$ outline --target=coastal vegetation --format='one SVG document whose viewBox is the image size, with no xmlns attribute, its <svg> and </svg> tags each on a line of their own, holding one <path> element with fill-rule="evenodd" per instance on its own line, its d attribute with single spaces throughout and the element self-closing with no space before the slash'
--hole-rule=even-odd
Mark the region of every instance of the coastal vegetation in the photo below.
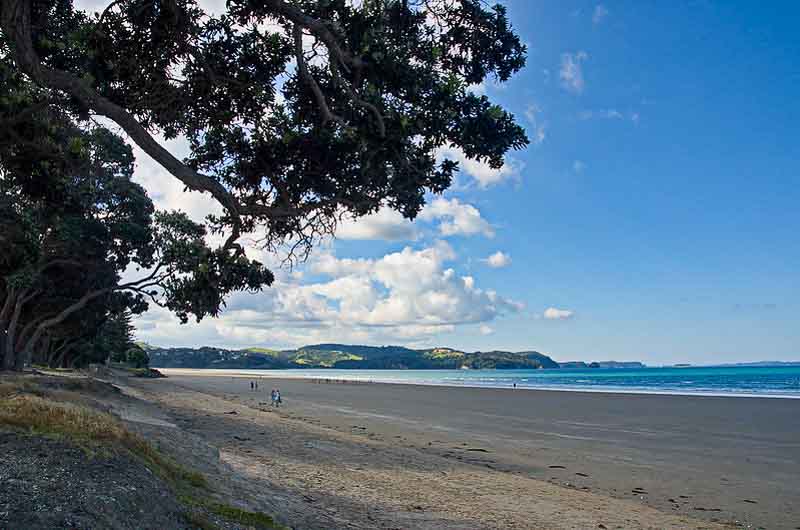
<svg viewBox="0 0 800 530">
<path fill-rule="evenodd" d="M 459 167 L 456 161 L 435 156 L 443 145 L 499 169 L 508 150 L 523 148 L 529 141 L 512 114 L 470 88 L 489 80 L 502 84 L 525 65 L 526 49 L 508 21 L 505 7 L 472 0 L 457 2 L 392 0 L 382 2 L 231 0 L 221 14 L 208 13 L 193 0 L 116 0 L 94 13 L 78 9 L 70 0 L 4 0 L 0 5 L 0 361 L 4 370 L 20 370 L 29 365 L 78 366 L 105 360 L 112 354 L 103 333 L 107 323 L 144 312 L 151 303 L 167 308 L 183 321 L 217 316 L 232 292 L 256 292 L 274 283 L 272 271 L 247 255 L 244 240 L 288 263 L 303 260 L 317 243 L 333 234 L 340 219 L 363 217 L 387 206 L 412 219 L 420 212 L 427 194 L 446 191 Z M 157 211 L 146 190 L 134 180 L 134 144 L 188 191 L 210 194 L 221 210 L 199 222 L 178 211 Z M 181 161 L 165 148 L 165 140 L 185 139 L 190 152 Z M 315 365 L 319 352 L 296 360 Z M 324 362 L 359 362 L 333 356 Z M 118 357 L 130 362 L 130 345 Z"/>
<path fill-rule="evenodd" d="M 413 349 L 399 346 L 374 346 L 335 344 L 317 344 L 290 350 L 276 350 L 261 348 L 251 348 L 240 350 L 231 350 L 210 347 L 192 348 L 161 348 L 144 344 L 153 366 L 167 368 L 249 368 L 260 369 L 313 368 L 364 369 L 494 369 L 586 368 L 632 368 L 645 366 L 639 362 L 620 362 L 614 361 L 558 363 L 545 354 L 534 351 L 513 352 L 496 350 L 483 352 L 466 352 L 450 348 Z"/>
</svg>

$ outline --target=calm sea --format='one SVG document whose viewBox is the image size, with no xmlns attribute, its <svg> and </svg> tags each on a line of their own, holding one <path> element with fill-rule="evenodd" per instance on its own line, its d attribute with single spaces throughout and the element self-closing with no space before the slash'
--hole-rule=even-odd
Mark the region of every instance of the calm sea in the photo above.
<svg viewBox="0 0 800 530">
<path fill-rule="evenodd" d="M 781 397 L 788 398 L 800 398 L 800 366 L 787 367 L 697 367 L 675 368 L 518 370 L 347 370 L 325 369 L 277 370 L 212 370 L 216 372 L 280 377 L 332 379 L 353 381 L 452 386 L 507 388 L 516 384 L 517 388 L 583 391 L 610 391 L 617 392 Z"/>
</svg>

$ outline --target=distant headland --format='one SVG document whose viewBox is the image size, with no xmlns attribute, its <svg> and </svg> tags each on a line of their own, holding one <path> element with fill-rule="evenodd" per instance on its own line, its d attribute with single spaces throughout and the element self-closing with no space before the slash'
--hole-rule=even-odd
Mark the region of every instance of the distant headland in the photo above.
<svg viewBox="0 0 800 530">
<path fill-rule="evenodd" d="M 592 362 L 577 361 L 560 363 L 545 354 L 535 351 L 521 351 L 517 352 L 497 350 L 470 352 L 444 347 L 425 349 L 414 349 L 398 346 L 377 346 L 334 344 L 321 344 L 304 346 L 297 349 L 282 350 L 263 348 L 252 348 L 233 350 L 214 347 L 186 348 L 163 348 L 142 343 L 138 344 L 148 352 L 151 366 L 163 368 L 274 369 L 303 368 L 372 369 L 499 369 L 618 368 L 641 368 L 646 366 L 640 362 L 596 361 Z"/>
</svg>

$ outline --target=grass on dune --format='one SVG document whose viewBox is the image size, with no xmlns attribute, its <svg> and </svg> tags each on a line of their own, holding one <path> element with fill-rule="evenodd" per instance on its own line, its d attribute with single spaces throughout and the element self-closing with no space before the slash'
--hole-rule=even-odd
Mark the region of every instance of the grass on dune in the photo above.
<svg viewBox="0 0 800 530">
<path fill-rule="evenodd" d="M 94 446 L 101 447 L 121 447 L 143 460 L 154 472 L 173 486 L 189 485 L 193 487 L 207 488 L 207 483 L 201 474 L 187 470 L 159 452 L 143 438 L 127 429 L 121 422 L 112 415 L 75 404 L 58 402 L 37 395 L 23 394 L 7 394 L 0 402 L 0 424 L 12 427 L 35 434 L 67 438 L 78 443 L 84 447 Z M 8 388 L 0 390 L 0 396 L 7 392 Z"/>
<path fill-rule="evenodd" d="M 188 521 L 205 530 L 217 528 L 203 512 L 213 514 L 231 522 L 268 529 L 284 529 L 268 515 L 257 512 L 251 512 L 210 499 L 211 490 L 205 476 L 198 472 L 187 469 L 157 450 L 141 436 L 128 430 L 122 422 L 110 414 L 77 404 L 49 399 L 48 392 L 29 380 L 23 379 L 0 380 L 0 425 L 31 434 L 67 439 L 87 450 L 123 450 L 137 458 L 170 486 L 180 501 L 190 509 L 186 516 Z M 70 383 L 73 389 L 86 388 L 87 383 Z"/>
</svg>

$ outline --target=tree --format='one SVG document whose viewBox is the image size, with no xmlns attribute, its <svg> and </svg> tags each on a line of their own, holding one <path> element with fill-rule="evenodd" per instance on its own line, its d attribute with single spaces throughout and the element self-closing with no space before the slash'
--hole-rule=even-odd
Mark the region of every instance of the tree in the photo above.
<svg viewBox="0 0 800 530">
<path fill-rule="evenodd" d="M 331 235 L 342 216 L 361 217 L 387 205 L 412 219 L 423 206 L 426 193 L 445 191 L 459 165 L 451 159 L 437 160 L 437 150 L 446 144 L 497 168 L 508 150 L 524 147 L 529 141 L 511 114 L 468 88 L 490 78 L 502 83 L 525 64 L 525 48 L 511 28 L 504 7 L 473 0 L 228 0 L 226 13 L 211 16 L 191 0 L 113 0 L 97 15 L 76 10 L 70 0 L 0 0 L 0 176 L 4 180 L 0 219 L 9 229 L 0 243 L 14 247 L 2 260 L 3 273 L 0 294 L 0 339 L 5 367 L 19 367 L 39 349 L 48 351 L 73 339 L 78 330 L 96 329 L 114 307 L 142 311 L 147 300 L 166 306 L 183 320 L 217 314 L 230 291 L 259 289 L 272 283 L 272 274 L 260 264 L 247 259 L 239 238 L 250 233 L 268 251 L 288 248 L 287 259 L 303 259 L 319 239 Z M 133 159 L 127 140 L 136 144 L 188 189 L 211 194 L 225 212 L 198 225 L 176 211 L 154 213 L 144 190 L 130 180 Z M 191 150 L 181 161 L 164 148 L 161 138 L 186 137 Z M 122 272 L 133 264 L 148 273 L 134 281 L 121 281 Z M 213 249 L 207 244 L 206 235 L 223 236 L 224 243 Z M 119 128 L 125 139 L 110 131 L 109 124 Z"/>
<path fill-rule="evenodd" d="M 134 345 L 126 352 L 126 357 L 125 361 L 131 366 L 135 368 L 148 368 L 150 360 L 149 356 L 145 350 L 138 346 Z"/>
<path fill-rule="evenodd" d="M 111 315 L 102 326 L 95 342 L 99 344 L 98 345 L 113 362 L 127 362 L 128 352 L 135 344 L 133 338 L 134 327 L 131 323 L 131 316 L 130 312 L 126 310 L 118 314 Z"/>
<path fill-rule="evenodd" d="M 525 146 L 528 139 L 509 113 L 467 88 L 492 76 L 504 82 L 525 64 L 525 48 L 511 28 L 503 5 L 488 6 L 481 0 L 299 0 L 229 0 L 226 13 L 212 17 L 191 0 L 114 0 L 97 16 L 76 10 L 69 0 L 1 0 L 0 17 L 7 63 L 44 93 L 46 103 L 72 112 L 105 116 L 121 128 L 131 140 L 189 189 L 210 193 L 225 209 L 225 214 L 208 222 L 209 229 L 230 235 L 225 247 L 234 248 L 241 233 L 258 229 L 261 243 L 270 250 L 288 242 L 304 256 L 317 238 L 331 233 L 342 215 L 363 216 L 386 204 L 412 218 L 420 211 L 426 191 L 441 192 L 449 186 L 457 164 L 451 160 L 436 161 L 436 149 L 446 144 L 462 149 L 467 156 L 499 167 L 507 150 Z M 168 138 L 186 136 L 192 145 L 189 157 L 181 162 L 160 144 L 158 134 Z"/>
<path fill-rule="evenodd" d="M 7 74 L 0 88 L 0 181 L 0 232 L 4 241 L 0 266 L 0 355 L 5 369 L 18 369 L 34 360 L 54 365 L 69 364 L 74 359 L 99 360 L 86 343 L 94 343 L 107 318 L 127 312 L 140 313 L 146 309 L 148 300 L 174 310 L 183 320 L 217 314 L 229 292 L 240 290 L 255 291 L 272 282 L 272 274 L 259 263 L 247 259 L 242 253 L 210 248 L 206 242 L 206 229 L 178 212 L 156 212 L 142 187 L 130 180 L 133 170 L 131 150 L 120 137 L 41 102 L 41 94 L 25 85 L 9 69 L 0 69 L 0 74 Z M 122 273 L 132 267 L 141 271 L 135 279 L 122 281 Z"/>
</svg>

